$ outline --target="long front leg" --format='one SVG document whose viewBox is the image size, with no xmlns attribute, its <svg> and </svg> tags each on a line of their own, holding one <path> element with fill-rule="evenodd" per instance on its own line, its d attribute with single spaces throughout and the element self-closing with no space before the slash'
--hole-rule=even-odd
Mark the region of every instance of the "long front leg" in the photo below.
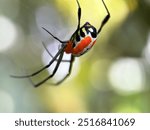
<svg viewBox="0 0 150 130">
<path fill-rule="evenodd" d="M 78 0 L 76 0 L 78 5 L 78 21 L 77 30 L 80 29 L 80 25 L 81 15 L 81 8 L 79 3 Z"/>
<path fill-rule="evenodd" d="M 49 64 L 45 66 L 39 70 L 33 73 L 28 75 L 18 76 L 14 75 L 10 75 L 11 77 L 16 78 L 25 78 L 32 77 L 38 74 L 44 70 L 50 67 L 52 63 L 56 60 L 59 55 L 63 53 L 66 46 L 65 44 L 63 47 L 62 45 L 62 47 L 57 53 L 54 57 L 49 63 Z"/>
<path fill-rule="evenodd" d="M 50 75 L 43 80 L 36 84 L 34 84 L 30 78 L 29 78 L 31 82 L 34 87 L 37 87 L 41 85 L 54 76 L 58 69 L 63 57 L 64 53 L 65 52 L 62 52 L 59 57 L 58 60 L 58 61 L 51 75 Z"/>
<path fill-rule="evenodd" d="M 58 38 L 51 33 L 51 32 L 46 29 L 47 28 L 42 27 L 43 29 L 55 39 L 61 43 L 67 43 L 69 41 L 63 41 Z"/>
<path fill-rule="evenodd" d="M 53 60 L 54 57 L 50 52 L 44 43 L 43 41 L 42 44 L 46 51 L 50 56 Z M 62 62 L 70 62 L 70 60 L 62 60 Z M 58 61 L 58 59 L 54 60 L 57 61 Z"/>
<path fill-rule="evenodd" d="M 59 85 L 60 84 L 66 79 L 70 76 L 72 69 L 73 63 L 75 58 L 72 54 L 71 57 L 71 58 L 68 72 L 64 78 L 58 82 L 53 84 L 54 85 Z"/>
<path fill-rule="evenodd" d="M 102 0 L 104 6 L 107 12 L 107 14 L 103 20 L 101 24 L 99 29 L 98 30 L 97 34 L 99 34 L 104 26 L 108 21 L 110 17 L 110 13 L 104 1 Z"/>
</svg>

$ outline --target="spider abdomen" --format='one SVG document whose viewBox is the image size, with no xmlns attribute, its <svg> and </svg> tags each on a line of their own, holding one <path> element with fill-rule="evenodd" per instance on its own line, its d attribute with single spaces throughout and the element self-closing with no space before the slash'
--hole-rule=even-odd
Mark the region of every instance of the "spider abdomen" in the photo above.
<svg viewBox="0 0 150 130">
<path fill-rule="evenodd" d="M 70 40 L 70 43 L 69 41 L 65 50 L 66 53 L 70 53 L 74 55 L 75 56 L 80 56 L 87 52 L 90 48 L 91 49 L 94 44 L 95 44 L 96 40 L 96 39 L 91 38 L 90 36 L 86 36 L 86 37 L 82 39 L 77 43 L 76 44 L 74 48 L 73 45 L 73 44 Z"/>
<path fill-rule="evenodd" d="M 89 36 L 87 36 L 79 42 L 76 46 L 76 47 L 73 48 L 73 53 L 71 53 L 75 56 L 79 56 L 82 55 L 92 48 L 92 47 L 95 43 L 97 41 L 93 39 Z"/>
<path fill-rule="evenodd" d="M 92 47 L 95 43 L 96 42 L 97 32 L 95 27 L 93 26 L 88 22 L 86 22 L 79 30 L 74 33 L 69 42 L 68 42 L 66 47 L 65 50 L 66 53 L 70 53 L 74 55 L 75 56 L 80 56 L 87 52 L 88 50 L 92 48 Z"/>
</svg>

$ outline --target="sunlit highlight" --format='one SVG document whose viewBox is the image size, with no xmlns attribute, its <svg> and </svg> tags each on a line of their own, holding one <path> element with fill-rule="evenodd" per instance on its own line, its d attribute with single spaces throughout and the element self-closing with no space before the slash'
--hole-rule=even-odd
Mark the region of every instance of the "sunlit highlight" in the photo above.
<svg viewBox="0 0 150 130">
<path fill-rule="evenodd" d="M 134 113 L 132 112 L 137 113 L 141 112 L 139 108 L 135 105 L 132 105 L 128 103 L 129 104 L 125 103 L 120 103 L 119 105 L 115 106 L 114 105 L 114 110 L 111 112 L 115 112 L 126 113 L 132 113 L 130 112 Z"/>
<path fill-rule="evenodd" d="M 81 24 L 83 24 L 87 21 L 88 21 L 93 25 L 96 27 L 98 27 L 100 26 L 100 22 L 106 14 L 106 10 L 105 10 L 103 5 L 102 4 L 101 0 L 80 0 L 80 1 L 82 8 L 82 12 L 83 12 Z M 111 14 L 114 17 L 111 17 L 111 24 L 114 23 L 116 23 L 115 24 L 124 20 L 128 14 L 129 12 L 129 10 L 125 1 L 121 0 L 118 1 L 106 0 L 105 1 L 110 10 Z M 72 20 L 77 21 L 76 17 L 77 11 L 77 6 L 75 2 L 75 0 L 71 1 L 67 0 L 56 0 L 56 6 L 57 4 L 59 11 L 60 9 L 62 14 L 63 12 L 63 15 L 69 15 L 70 20 Z M 121 13 L 117 13 L 120 12 L 121 10 Z M 109 27 L 112 28 L 112 26 Z M 66 13 L 67 12 L 69 13 Z"/>
</svg>

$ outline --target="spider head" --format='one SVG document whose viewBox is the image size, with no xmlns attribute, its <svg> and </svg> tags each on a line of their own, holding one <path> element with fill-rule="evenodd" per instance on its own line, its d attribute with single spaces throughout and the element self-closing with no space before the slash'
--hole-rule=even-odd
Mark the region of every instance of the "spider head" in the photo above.
<svg viewBox="0 0 150 130">
<path fill-rule="evenodd" d="M 88 35 L 90 33 L 92 37 L 92 38 L 96 38 L 97 36 L 97 31 L 95 27 L 93 26 L 88 22 L 87 22 L 83 25 L 83 29 L 84 27 Z"/>
</svg>

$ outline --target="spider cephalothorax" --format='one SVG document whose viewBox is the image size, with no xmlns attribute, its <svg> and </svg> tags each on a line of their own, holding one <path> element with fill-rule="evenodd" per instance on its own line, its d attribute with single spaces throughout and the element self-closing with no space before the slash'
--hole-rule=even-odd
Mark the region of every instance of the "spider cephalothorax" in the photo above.
<svg viewBox="0 0 150 130">
<path fill-rule="evenodd" d="M 77 28 L 69 40 L 65 41 L 60 40 L 60 39 L 55 36 L 45 28 L 43 26 L 42 28 L 47 32 L 55 39 L 61 43 L 61 47 L 55 55 L 56 56 L 51 56 L 53 55 L 49 52 L 44 43 L 43 44 L 44 47 L 48 53 L 52 58 L 52 60 L 45 66 L 39 70 L 31 74 L 22 76 L 17 76 L 11 75 L 11 77 L 18 78 L 29 78 L 32 84 L 36 87 L 40 86 L 42 84 L 54 76 L 57 71 L 59 66 L 61 62 L 68 62 L 70 63 L 68 71 L 68 74 L 64 77 L 58 82 L 55 84 L 59 84 L 62 82 L 70 75 L 74 58 L 80 56 L 84 54 L 89 50 L 90 50 L 95 43 L 98 35 L 101 31 L 104 26 L 108 21 L 110 17 L 110 14 L 104 1 L 105 0 L 101 0 L 107 12 L 107 14 L 102 21 L 98 30 L 88 22 L 87 22 L 82 26 L 80 27 L 81 12 L 81 8 L 79 3 L 78 0 L 76 0 L 76 1 L 78 5 L 78 23 Z M 50 75 L 43 80 L 35 84 L 32 82 L 31 77 L 33 77 L 37 75 L 44 70 L 50 67 L 55 60 L 57 62 L 55 67 L 51 75 Z M 71 59 L 69 60 L 63 60 L 63 58 L 64 52 L 68 54 L 71 54 Z"/>
</svg>

